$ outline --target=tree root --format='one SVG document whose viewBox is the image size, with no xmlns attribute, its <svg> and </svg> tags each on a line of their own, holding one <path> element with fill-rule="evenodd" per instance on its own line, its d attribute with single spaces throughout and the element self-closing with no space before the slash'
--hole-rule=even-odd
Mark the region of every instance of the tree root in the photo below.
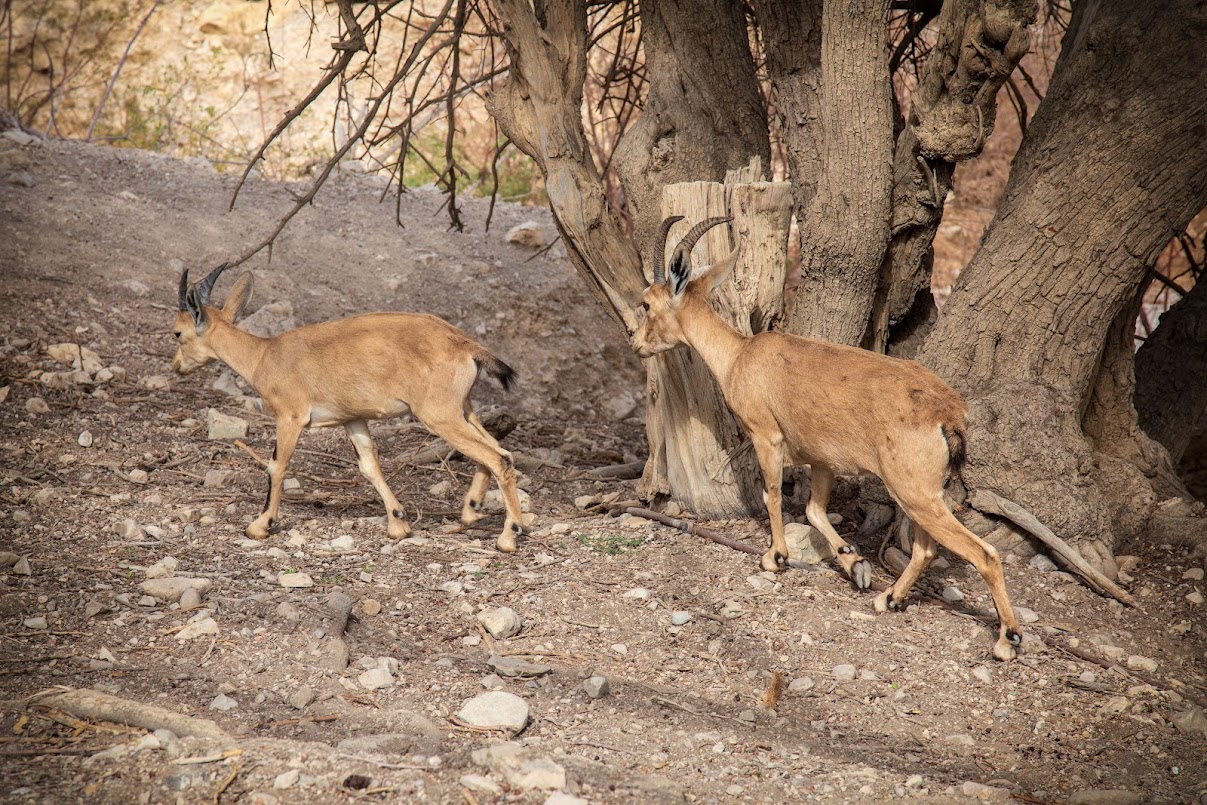
<svg viewBox="0 0 1207 805">
<path fill-rule="evenodd" d="M 978 489 L 969 497 L 969 504 L 980 511 L 1005 517 L 1034 536 L 1051 549 L 1059 560 L 1083 579 L 1090 588 L 1101 595 L 1108 595 L 1129 606 L 1135 606 L 1135 600 L 1128 592 L 1094 568 L 1073 547 L 1058 537 L 1032 514 L 1017 504 L 988 490 Z"/>
<path fill-rule="evenodd" d="M 73 689 L 60 687 L 46 690 L 25 699 L 0 702 L 0 708 L 18 710 L 40 707 L 60 710 L 76 718 L 122 724 L 149 730 L 166 729 L 181 737 L 190 736 L 230 741 L 231 736 L 215 723 L 210 720 L 187 716 L 167 709 L 121 698 L 89 689 Z"/>
</svg>

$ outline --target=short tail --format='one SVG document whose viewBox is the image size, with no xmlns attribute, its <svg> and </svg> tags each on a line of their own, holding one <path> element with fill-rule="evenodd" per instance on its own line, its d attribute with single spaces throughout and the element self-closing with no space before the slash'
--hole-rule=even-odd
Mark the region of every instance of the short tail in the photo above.
<svg viewBox="0 0 1207 805">
<path fill-rule="evenodd" d="M 956 425 L 942 424 L 942 432 L 947 442 L 949 453 L 949 461 L 948 468 L 949 478 L 962 479 L 962 471 L 967 462 L 966 441 L 963 429 Z"/>
<path fill-rule="evenodd" d="M 475 361 L 479 367 L 492 377 L 499 381 L 505 390 L 511 390 L 516 380 L 516 372 L 510 366 L 487 351 L 483 348 L 475 357 Z"/>
</svg>

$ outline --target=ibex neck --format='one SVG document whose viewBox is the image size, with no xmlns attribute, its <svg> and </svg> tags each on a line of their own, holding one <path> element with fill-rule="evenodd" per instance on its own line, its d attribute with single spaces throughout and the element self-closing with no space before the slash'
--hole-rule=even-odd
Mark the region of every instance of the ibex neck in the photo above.
<svg viewBox="0 0 1207 805">
<path fill-rule="evenodd" d="M 704 297 L 688 296 L 683 301 L 679 319 L 681 328 L 690 346 L 698 352 L 711 372 L 723 387 L 726 382 L 733 365 L 744 343 L 746 338 L 720 317 Z"/>
<path fill-rule="evenodd" d="M 212 324 L 213 331 L 208 335 L 208 343 L 220 359 L 255 388 L 255 374 L 270 340 L 256 336 L 240 329 L 220 318 L 214 317 Z"/>
</svg>

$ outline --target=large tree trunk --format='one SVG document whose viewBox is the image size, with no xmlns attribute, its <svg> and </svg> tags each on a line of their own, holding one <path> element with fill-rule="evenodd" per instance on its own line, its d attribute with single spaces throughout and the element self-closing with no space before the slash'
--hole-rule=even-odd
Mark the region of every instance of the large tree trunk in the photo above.
<svg viewBox="0 0 1207 805">
<path fill-rule="evenodd" d="M 1086 433 L 1105 433 L 1096 417 L 1119 418 L 1120 405 L 1090 406 L 1096 383 L 1118 367 L 1120 347 L 1107 348 L 1109 334 L 1120 331 L 1120 316 L 1133 305 L 1147 269 L 1171 235 L 1207 204 L 1207 131 L 1202 120 L 1207 109 L 1206 9 L 1187 0 L 1135 5 L 1127 0 L 1084 0 L 1078 4 L 1047 94 L 1028 130 L 995 217 L 919 357 L 964 394 L 970 403 L 969 462 L 965 475 L 971 486 L 997 489 L 1029 509 L 1057 533 L 1078 545 L 1106 571 L 1118 536 L 1135 526 L 1114 521 L 1121 508 L 1137 505 L 1118 496 L 1134 494 L 1135 484 L 1101 483 L 1098 460 L 1104 455 Z"/>
</svg>

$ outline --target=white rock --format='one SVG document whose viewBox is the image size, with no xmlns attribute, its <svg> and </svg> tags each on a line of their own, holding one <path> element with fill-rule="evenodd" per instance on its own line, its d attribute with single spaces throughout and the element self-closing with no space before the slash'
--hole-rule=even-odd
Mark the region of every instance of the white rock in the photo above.
<svg viewBox="0 0 1207 805">
<path fill-rule="evenodd" d="M 505 510 L 505 505 L 503 500 L 502 493 L 499 489 L 492 489 L 488 491 L 483 500 L 482 511 L 487 512 L 501 512 Z M 522 513 L 529 511 L 531 502 L 529 494 L 522 489 L 516 489 Z"/>
<path fill-rule="evenodd" d="M 486 609 L 476 614 L 476 619 L 487 631 L 493 637 L 497 639 L 506 639 L 519 633 L 523 625 L 520 616 L 512 609 L 504 607 Z"/>
<path fill-rule="evenodd" d="M 806 676 L 793 679 L 788 686 L 788 691 L 796 693 L 802 693 L 811 689 L 814 687 L 814 682 L 811 677 Z"/>
<path fill-rule="evenodd" d="M 504 691 L 491 691 L 479 695 L 465 702 L 455 715 L 459 720 L 471 726 L 489 729 L 505 729 L 514 733 L 520 731 L 527 723 L 529 715 L 529 706 L 526 701 L 515 695 Z"/>
<path fill-rule="evenodd" d="M 1035 611 L 1025 607 L 1021 607 L 1015 606 L 1015 612 L 1020 621 L 1025 624 L 1030 624 L 1038 622 L 1040 618 L 1038 614 Z"/>
<path fill-rule="evenodd" d="M 1195 568 L 1190 568 L 1184 571 L 1182 575 L 1182 580 L 1193 580 L 1191 581 L 1203 580 L 1205 575 L 1203 567 L 1193 567 Z"/>
<path fill-rule="evenodd" d="M 308 588 L 314 586 L 314 582 L 311 576 L 304 572 L 281 573 L 278 577 L 278 582 L 281 587 L 288 588 Z"/>
<path fill-rule="evenodd" d="M 647 588 L 641 587 L 637 587 L 629 590 L 622 594 L 623 598 L 642 600 L 648 600 L 652 594 Z"/>
<path fill-rule="evenodd" d="M 545 800 L 544 805 L 590 805 L 589 800 L 561 791 L 554 791 Z"/>
<path fill-rule="evenodd" d="M 207 414 L 207 426 L 208 430 L 207 439 L 212 440 L 223 440 L 240 439 L 246 437 L 248 430 L 248 422 L 240 418 L 227 415 L 211 408 Z"/>
<path fill-rule="evenodd" d="M 591 699 L 599 699 L 606 695 L 610 692 L 610 682 L 606 677 L 598 675 L 594 675 L 585 680 L 583 684 L 583 689 Z"/>
<path fill-rule="evenodd" d="M 1152 673 L 1156 671 L 1158 667 L 1158 663 L 1153 659 L 1140 655 L 1130 655 L 1127 659 L 1127 667 L 1131 669 Z"/>
<path fill-rule="evenodd" d="M 188 624 L 175 635 L 178 641 L 184 641 L 203 636 L 211 636 L 219 634 L 219 628 L 217 623 L 210 617 L 206 617 L 202 619 Z"/>
<path fill-rule="evenodd" d="M 493 796 L 501 795 L 504 792 L 502 788 L 487 777 L 479 774 L 465 774 L 460 777 L 458 782 L 461 786 L 474 792 L 486 794 Z"/>
<path fill-rule="evenodd" d="M 946 586 L 941 593 L 944 600 L 953 603 L 962 601 L 966 598 L 964 594 L 957 586 Z"/>
<path fill-rule="evenodd" d="M 175 602 L 180 600 L 185 590 L 192 589 L 201 594 L 208 592 L 212 587 L 212 581 L 204 578 L 173 577 L 148 579 L 140 584 L 139 589 L 145 594 L 169 603 Z"/>
<path fill-rule="evenodd" d="M 1031 568 L 1041 573 L 1046 573 L 1058 569 L 1055 564 L 1048 556 L 1038 553 L 1032 557 L 1028 563 Z"/>
<path fill-rule="evenodd" d="M 833 667 L 832 672 L 833 678 L 838 682 L 848 682 L 853 681 L 856 677 L 856 666 L 849 664 L 841 664 Z"/>
<path fill-rule="evenodd" d="M 1197 736 L 1207 740 L 1207 717 L 1202 708 L 1195 706 L 1175 716 L 1172 720 L 1178 731 L 1186 735 Z"/>
<path fill-rule="evenodd" d="M 32 573 L 30 563 L 27 557 L 21 556 L 13 565 L 12 572 L 17 575 L 30 576 Z"/>
<path fill-rule="evenodd" d="M 1204 597 L 1202 593 L 1195 591 L 1185 596 L 1185 598 L 1191 605 L 1198 606 L 1202 605 L 1204 602 Z"/>
<path fill-rule="evenodd" d="M 25 408 L 28 413 L 36 415 L 46 414 L 50 411 L 48 404 L 40 397 L 30 397 L 26 402 Z"/>
<path fill-rule="evenodd" d="M 919 774 L 914 774 L 905 780 L 905 786 L 910 789 L 920 789 L 924 784 L 924 777 Z"/>
<path fill-rule="evenodd" d="M 355 539 L 350 535 L 343 534 L 330 541 L 330 548 L 337 551 L 353 551 L 355 548 Z"/>
<path fill-rule="evenodd" d="M 225 694 L 220 693 L 210 704 L 208 708 L 219 711 L 228 711 L 237 708 L 238 702 Z"/>
<path fill-rule="evenodd" d="M 300 771 L 297 769 L 291 769 L 276 776 L 273 782 L 273 788 L 277 790 L 283 790 L 291 788 L 299 782 L 300 778 Z"/>
<path fill-rule="evenodd" d="M 44 630 L 48 628 L 48 622 L 45 616 L 37 616 L 29 618 L 23 620 L 23 624 L 25 628 L 33 630 Z"/>
<path fill-rule="evenodd" d="M 992 675 L 989 669 L 983 665 L 979 665 L 972 669 L 972 675 L 985 684 L 992 684 Z"/>
<path fill-rule="evenodd" d="M 135 520 L 128 518 L 114 525 L 114 531 L 125 539 L 140 539 L 145 535 L 142 529 Z"/>
<path fill-rule="evenodd" d="M 87 430 L 83 430 L 77 437 L 77 443 L 82 447 L 88 448 L 92 446 L 94 440 L 91 432 Z"/>
<path fill-rule="evenodd" d="M 617 643 L 619 644 L 612 644 L 610 647 L 612 651 L 618 654 L 623 655 L 627 655 L 628 651 L 627 646 L 624 644 Z"/>
<path fill-rule="evenodd" d="M 201 594 L 196 588 L 190 587 L 183 591 L 179 600 L 180 607 L 182 611 L 190 610 L 201 606 L 202 601 Z"/>
<path fill-rule="evenodd" d="M 822 564 L 835 557 L 833 550 L 822 534 L 811 526 L 798 523 L 789 523 L 784 526 L 785 540 L 788 546 L 790 559 L 808 564 Z"/>
<path fill-rule="evenodd" d="M 546 242 L 545 230 L 540 223 L 535 221 L 526 221 L 510 228 L 505 236 L 506 242 L 533 249 L 538 249 L 544 246 Z"/>
<path fill-rule="evenodd" d="M 671 623 L 675 626 L 681 626 L 687 624 L 692 620 L 693 616 L 690 611 L 673 611 L 671 617 Z"/>
<path fill-rule="evenodd" d="M 374 690 L 394 686 L 394 679 L 390 672 L 384 668 L 380 667 L 375 667 L 361 674 L 358 678 L 358 684 L 363 688 L 367 690 Z"/>
<path fill-rule="evenodd" d="M 964 796 L 984 801 L 1006 801 L 1012 799 L 1012 792 L 1008 789 L 995 787 L 972 781 L 965 781 L 959 789 Z"/>
</svg>

